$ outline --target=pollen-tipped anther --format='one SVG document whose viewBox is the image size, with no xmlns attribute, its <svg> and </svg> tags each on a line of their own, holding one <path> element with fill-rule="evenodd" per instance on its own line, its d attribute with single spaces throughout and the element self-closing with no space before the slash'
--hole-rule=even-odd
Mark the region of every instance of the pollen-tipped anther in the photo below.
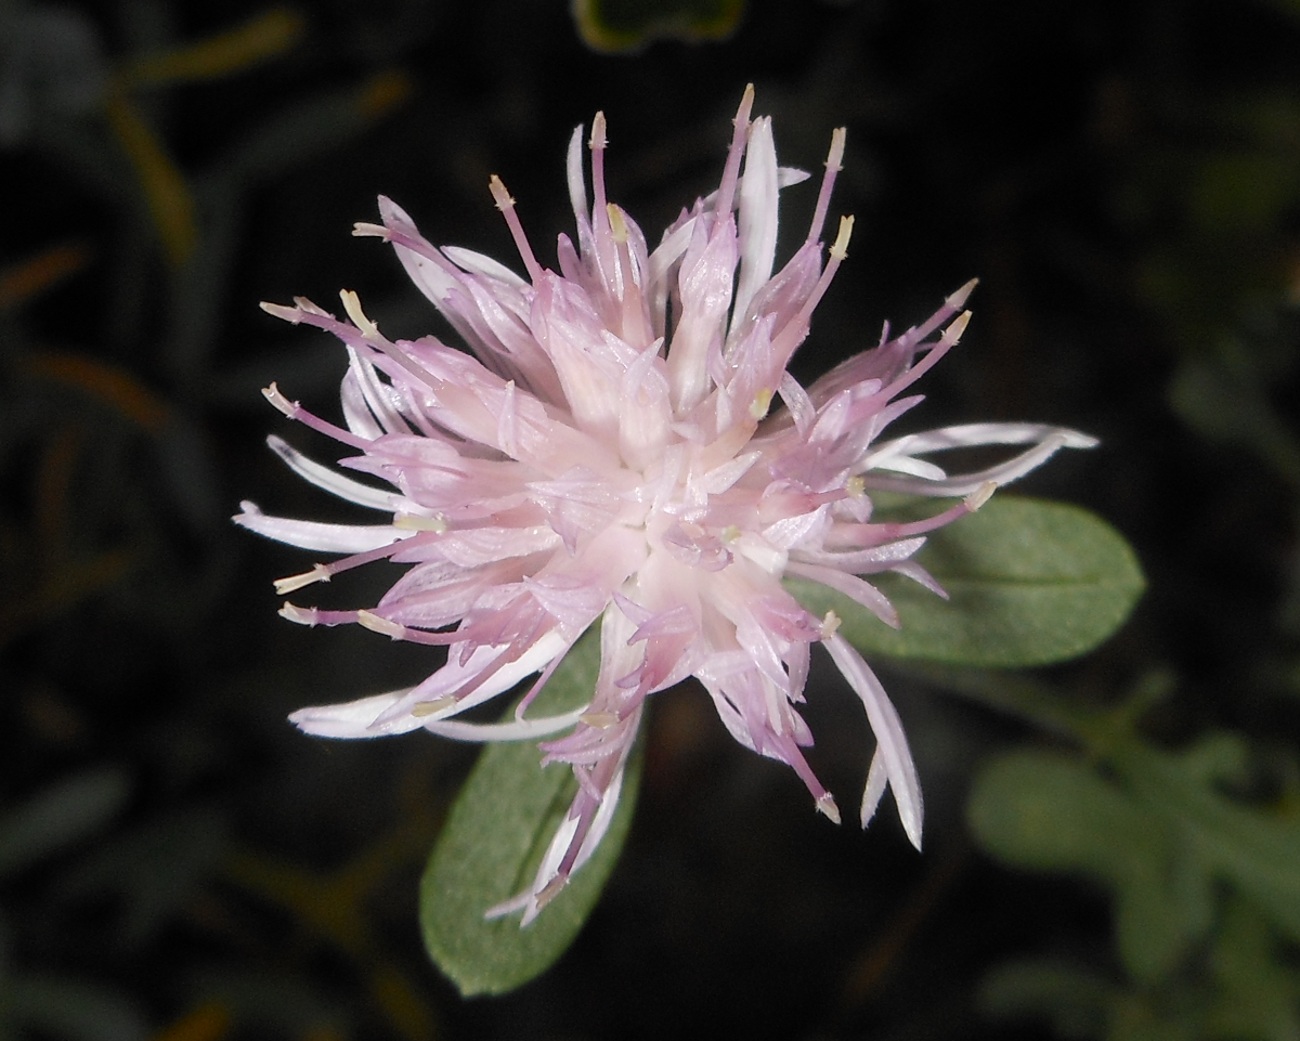
<svg viewBox="0 0 1300 1041">
<path fill-rule="evenodd" d="M 833 823 L 837 825 L 841 823 L 841 816 L 838 807 L 830 793 L 825 793 L 816 799 L 815 806 L 817 811 L 825 816 Z"/>
<path fill-rule="evenodd" d="M 320 582 L 330 582 L 330 572 L 327 566 L 322 564 L 316 564 L 311 570 L 295 575 L 279 579 L 274 582 L 274 588 L 279 595 L 286 595 L 304 587 Z"/>
<path fill-rule="evenodd" d="M 406 628 L 399 624 L 365 609 L 357 611 L 357 621 L 362 627 L 379 634 L 387 636 L 394 641 L 405 639 Z"/>
<path fill-rule="evenodd" d="M 457 707 L 459 701 L 454 697 L 449 695 L 434 699 L 415 703 L 410 710 L 411 715 L 417 718 L 425 718 L 449 712 Z"/>
<path fill-rule="evenodd" d="M 995 493 L 998 487 L 997 482 L 989 480 L 982 483 L 978 489 L 968 495 L 964 501 L 964 505 L 972 513 L 980 509 Z"/>
<path fill-rule="evenodd" d="M 290 402 L 279 390 L 277 384 L 273 382 L 267 387 L 262 390 L 263 396 L 279 411 L 288 418 L 294 418 L 299 408 L 298 402 Z"/>
<path fill-rule="evenodd" d="M 852 235 L 855 218 L 851 215 L 846 215 L 841 217 L 836 239 L 830 249 L 830 256 L 841 261 L 847 257 L 847 248 Z"/>
<path fill-rule="evenodd" d="M 340 296 L 345 312 L 356 327 L 367 340 L 379 339 L 379 330 L 377 324 L 367 317 L 362 309 L 358 294 L 351 290 L 341 290 Z"/>
</svg>

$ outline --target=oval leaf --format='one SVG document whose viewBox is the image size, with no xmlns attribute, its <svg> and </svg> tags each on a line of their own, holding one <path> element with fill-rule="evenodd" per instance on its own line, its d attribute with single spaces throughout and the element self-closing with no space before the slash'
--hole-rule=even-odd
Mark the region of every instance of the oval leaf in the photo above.
<svg viewBox="0 0 1300 1041">
<path fill-rule="evenodd" d="M 568 808 L 577 786 L 569 767 L 558 763 L 541 768 L 539 750 L 534 742 L 500 743 L 485 748 L 455 803 L 431 855 L 421 884 L 420 917 L 426 948 L 437 965 L 466 996 L 503 993 L 523 985 L 547 969 L 569 947 L 597 901 L 622 848 L 635 805 L 641 760 L 634 752 L 628 764 L 619 807 L 603 840 L 593 856 L 529 926 L 521 929 L 518 914 L 487 921 L 484 911 L 520 893 L 531 884 L 546 847 Z M 559 711 L 589 699 L 599 667 L 599 631 L 593 628 L 574 646 L 536 703 L 538 712 Z"/>
<path fill-rule="evenodd" d="M 1022 667 L 1062 661 L 1085 653 L 1106 639 L 1124 622 L 1145 586 L 1137 560 L 1124 538 L 1097 515 L 1067 504 L 1010 496 L 996 496 L 978 511 L 932 534 L 917 558 L 950 594 L 947 601 L 900 575 L 884 574 L 875 581 L 898 609 L 902 628 L 893 630 L 849 598 L 808 581 L 792 580 L 786 584 L 803 605 L 818 615 L 833 609 L 843 622 L 841 632 L 864 653 L 912 660 L 973 667 Z"/>
<path fill-rule="evenodd" d="M 1164 828 L 1158 816 L 1084 762 L 1054 752 L 1020 751 L 998 757 L 980 772 L 969 797 L 968 818 L 973 834 L 985 849 L 1005 862 L 1042 871 L 1062 871 L 1094 878 L 1115 893 L 1115 942 L 1122 963 L 1134 979 L 1151 984 L 1165 977 L 1179 964 L 1210 922 L 1211 881 L 1201 866 L 1179 843 L 1177 830 Z"/>
<path fill-rule="evenodd" d="M 1057 752 L 1019 751 L 996 757 L 977 774 L 968 800 L 967 818 L 974 836 L 986 850 L 1004 862 L 1039 871 L 1068 871 L 1086 875 L 1116 885 L 1141 871 L 1143 862 L 1160 859 L 1167 854 L 1170 840 L 1157 821 L 1114 784 L 1102 778 L 1086 764 Z"/>
</svg>

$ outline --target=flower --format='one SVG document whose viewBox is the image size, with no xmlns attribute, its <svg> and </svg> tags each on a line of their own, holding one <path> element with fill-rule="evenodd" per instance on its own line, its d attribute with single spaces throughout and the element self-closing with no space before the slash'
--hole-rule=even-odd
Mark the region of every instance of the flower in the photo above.
<svg viewBox="0 0 1300 1041">
<path fill-rule="evenodd" d="M 332 332 L 348 349 L 340 428 L 271 388 L 263 393 L 285 415 L 337 440 L 351 453 L 340 465 L 389 485 L 381 488 L 320 465 L 273 436 L 269 444 L 295 472 L 327 492 L 390 516 L 383 524 L 351 526 L 269 517 L 247 502 L 237 523 L 302 548 L 345 556 L 276 583 L 283 595 L 380 558 L 410 566 L 374 607 L 343 612 L 285 604 L 283 617 L 308 625 L 354 623 L 396 639 L 447 647 L 446 662 L 414 687 L 294 713 L 291 720 L 310 735 L 356 738 L 426 730 L 459 739 L 512 740 L 542 738 L 543 761 L 570 764 L 579 788 L 530 889 L 489 913 L 522 912 L 527 923 L 593 852 L 608 826 L 648 695 L 695 676 L 736 741 L 795 770 L 823 814 L 838 822 L 840 812 L 802 753 L 813 739 L 800 714 L 812 645 L 822 644 L 861 700 L 876 740 L 859 815 L 865 827 L 889 785 L 907 836 L 920 848 L 922 792 L 899 718 L 874 672 L 837 630 L 836 616 L 813 616 L 782 585 L 787 576 L 823 583 L 897 627 L 897 613 L 868 577 L 891 570 L 944 594 L 913 558 L 929 532 L 976 509 L 996 487 L 1033 469 L 1062 447 L 1090 447 L 1093 439 L 1069 430 L 1030 424 L 966 424 L 880 441 L 883 428 L 919 402 L 911 386 L 957 343 L 970 317 L 962 308 L 974 282 L 953 293 L 928 321 L 853 357 L 805 389 L 786 369 L 845 254 L 853 219 L 844 217 L 826 259 L 820 234 L 844 149 L 844 129 L 834 132 L 811 227 L 796 253 L 774 274 L 779 191 L 807 175 L 777 165 L 770 118 L 751 118 L 752 86 L 743 95 L 719 188 L 680 215 L 652 251 L 638 225 L 605 195 L 605 119 L 598 113 L 590 135 L 592 200 L 587 199 L 581 126 L 569 141 L 567 173 L 578 236 L 558 240 L 558 273 L 538 262 L 503 183 L 493 176 L 490 190 L 515 240 L 526 276 L 469 249 L 431 246 L 397 205 L 380 198 L 381 224 L 357 224 L 354 233 L 390 242 L 409 275 L 469 346 L 470 354 L 433 339 L 387 340 L 351 292 L 341 293 L 346 322 L 299 298 L 293 307 L 263 305 L 272 315 Z M 589 702 L 577 711 L 533 719 L 526 710 L 579 636 L 600 626 L 601 665 Z M 1029 446 L 1012 459 L 978 473 L 951 477 L 925 456 L 954 447 L 991 444 Z M 963 500 L 917 523 L 874 522 L 872 493 L 881 490 Z M 536 675 L 512 722 L 482 725 L 455 717 Z"/>
</svg>

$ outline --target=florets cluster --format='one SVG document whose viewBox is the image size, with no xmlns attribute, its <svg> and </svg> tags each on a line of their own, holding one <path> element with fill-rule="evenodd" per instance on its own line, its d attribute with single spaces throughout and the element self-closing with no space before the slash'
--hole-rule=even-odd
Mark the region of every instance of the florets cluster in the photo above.
<svg viewBox="0 0 1300 1041">
<path fill-rule="evenodd" d="M 682 213 L 652 250 L 633 219 L 605 196 L 603 115 L 591 126 L 589 198 L 581 127 L 570 141 L 567 170 L 577 237 L 559 236 L 556 272 L 538 262 L 503 184 L 494 176 L 490 190 L 517 244 L 525 275 L 473 251 L 429 244 L 398 205 L 380 199 L 381 224 L 358 224 L 355 233 L 389 242 L 414 282 L 464 339 L 468 352 L 429 338 L 391 341 L 367 317 L 354 293 L 342 293 L 346 322 L 300 298 L 292 307 L 264 305 L 273 315 L 330 331 L 347 346 L 342 428 L 314 415 L 270 387 L 265 394 L 285 415 L 335 439 L 350 452 L 339 464 L 368 482 L 317 464 L 275 437 L 270 443 L 292 469 L 320 488 L 386 515 L 378 525 L 348 526 L 269 517 L 247 502 L 236 521 L 271 538 L 340 557 L 276 584 L 283 595 L 379 558 L 409 566 L 377 605 L 349 612 L 285 604 L 283 616 L 308 625 L 355 623 L 394 639 L 446 647 L 446 661 L 418 685 L 345 704 L 303 709 L 291 717 L 306 732 L 331 737 L 371 737 L 423 730 L 465 740 L 542 739 L 542 759 L 570 765 L 580 786 L 531 888 L 497 910 L 532 918 L 592 853 L 608 826 L 647 697 L 694 675 L 736 741 L 793 767 L 821 812 L 838 821 L 840 811 L 803 756 L 813 737 L 799 714 L 813 645 L 824 647 L 862 701 L 877 742 L 860 809 L 864 826 L 889 786 L 910 841 L 920 846 L 923 807 L 915 767 L 897 714 L 867 662 L 837 631 L 837 618 L 813 616 L 782 585 L 791 576 L 827 585 L 897 626 L 897 614 L 870 577 L 892 570 L 943 593 L 913 558 L 928 532 L 977 508 L 996 487 L 1034 468 L 1059 448 L 1093 443 L 1073 431 L 1028 424 L 975 424 L 880 440 L 886 426 L 920 401 L 912 385 L 957 343 L 968 321 L 966 284 L 925 322 L 852 358 L 805 389 L 786 369 L 845 254 L 853 219 L 844 218 L 828 251 L 820 239 L 846 135 L 834 132 L 808 237 L 776 271 L 778 193 L 807 175 L 778 166 L 769 118 L 751 118 L 752 90 L 745 91 L 719 188 Z M 602 665 L 588 704 L 563 716 L 533 717 L 529 705 L 580 636 L 598 624 Z M 1011 460 L 978 473 L 951 477 L 925 456 L 948 448 L 992 443 L 1028 446 Z M 878 489 L 961 500 L 916 524 L 874 521 L 872 495 Z M 456 717 L 535 676 L 512 722 L 476 725 Z"/>
</svg>

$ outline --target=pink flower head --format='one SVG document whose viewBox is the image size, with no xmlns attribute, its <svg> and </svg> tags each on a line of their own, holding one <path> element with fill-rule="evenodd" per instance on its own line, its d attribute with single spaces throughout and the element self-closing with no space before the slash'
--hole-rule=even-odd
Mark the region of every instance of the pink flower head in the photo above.
<svg viewBox="0 0 1300 1041">
<path fill-rule="evenodd" d="M 477 252 L 429 244 L 398 205 L 380 198 L 381 224 L 357 224 L 355 234 L 389 241 L 409 275 L 469 346 L 470 354 L 432 338 L 387 340 L 350 291 L 341 294 L 347 322 L 300 298 L 293 307 L 263 305 L 273 315 L 330 331 L 346 345 L 349 363 L 342 384 L 343 428 L 319 418 L 271 387 L 264 393 L 277 409 L 347 447 L 341 466 L 384 484 L 360 481 L 307 459 L 276 437 L 269 443 L 293 470 L 320 488 L 386 515 L 382 524 L 351 526 L 269 517 L 245 502 L 238 524 L 305 549 L 344 556 L 276 583 L 283 595 L 371 561 L 387 558 L 410 567 L 373 608 L 337 612 L 285 604 L 284 617 L 307 625 L 356 623 L 394 639 L 447 647 L 445 663 L 412 688 L 295 712 L 291 720 L 311 735 L 358 738 L 425 730 L 463 740 L 542 738 L 543 761 L 570 764 L 578 791 L 530 889 L 493 912 L 521 911 L 528 922 L 593 852 L 608 827 L 647 696 L 694 676 L 709 694 L 724 725 L 742 745 L 789 765 L 806 785 L 818 810 L 837 822 L 840 811 L 803 756 L 813 739 L 800 714 L 812 645 L 822 644 L 861 700 L 877 742 L 859 814 L 865 826 L 889 785 L 907 836 L 920 847 L 922 795 L 900 719 L 871 668 L 837 631 L 837 618 L 813 616 L 782 585 L 788 575 L 825 584 L 897 627 L 897 614 L 869 576 L 895 570 L 943 594 L 913 558 L 928 532 L 975 510 L 996 487 L 1033 469 L 1062 447 L 1090 447 L 1094 440 L 1069 430 L 1028 424 L 974 424 L 879 440 L 884 427 L 920 401 L 911 386 L 956 344 L 970 317 L 962 308 L 973 282 L 956 291 L 926 322 L 855 356 L 805 389 L 786 369 L 846 251 L 853 220 L 845 217 L 828 252 L 820 238 L 846 135 L 834 132 L 808 237 L 781 269 L 774 271 L 779 191 L 807 176 L 777 164 L 770 118 L 750 118 L 753 91 L 744 91 L 719 188 L 681 214 L 652 250 L 633 219 L 605 196 L 603 115 L 592 122 L 589 199 L 580 126 L 569 143 L 567 170 L 578 234 L 558 237 L 557 272 L 539 263 L 500 179 L 490 189 L 516 242 L 525 276 Z M 538 719 L 526 710 L 579 636 L 599 624 L 602 665 L 589 701 L 576 711 Z M 917 524 L 873 522 L 871 496 L 876 489 L 963 500 Z M 1015 458 L 978 473 L 951 477 L 926 456 L 949 448 L 986 444 L 1027 445 Z M 512 722 L 465 722 L 457 716 L 537 675 Z"/>
</svg>

